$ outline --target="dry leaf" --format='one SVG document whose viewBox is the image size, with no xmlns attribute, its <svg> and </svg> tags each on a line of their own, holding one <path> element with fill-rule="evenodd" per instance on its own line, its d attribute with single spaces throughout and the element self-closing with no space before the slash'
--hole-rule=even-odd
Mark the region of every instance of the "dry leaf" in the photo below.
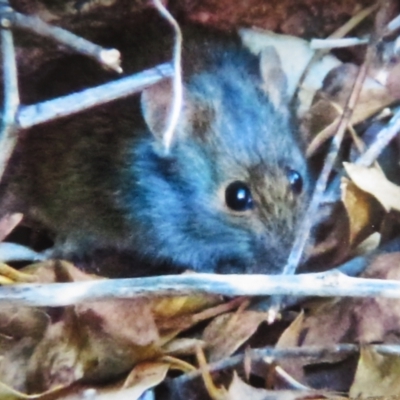
<svg viewBox="0 0 400 400">
<path fill-rule="evenodd" d="M 40 394 L 36 394 L 28 395 L 24 393 L 17 391 L 10 387 L 0 382 L 0 400 L 39 400 L 42 398 L 57 398 L 56 393 L 59 392 L 60 388 L 53 390 L 48 391 Z"/>
<path fill-rule="evenodd" d="M 343 64 L 331 70 L 324 80 L 322 89 L 315 96 L 313 105 L 309 109 L 302 122 L 303 128 L 313 139 L 307 151 L 307 155 L 312 155 L 323 143 L 334 135 L 336 131 L 335 127 L 344 109 L 358 72 L 358 67 L 353 64 Z M 394 98 L 386 87 L 371 77 L 367 77 L 364 81 L 362 89 L 358 97 L 356 105 L 351 117 L 350 124 L 355 125 L 363 121 L 394 102 Z"/>
<path fill-rule="evenodd" d="M 62 260 L 48 260 L 38 263 L 32 264 L 22 269 L 25 274 L 33 275 L 38 283 L 72 282 L 99 279 L 105 279 L 103 278 L 92 274 L 88 274 L 82 271 L 70 262 Z"/>
<path fill-rule="evenodd" d="M 349 163 L 343 163 L 346 171 L 351 179 L 359 188 L 375 197 L 385 209 L 387 211 L 393 210 L 400 211 L 400 187 L 387 180 L 383 172 L 374 167 L 369 168 Z"/>
<path fill-rule="evenodd" d="M 364 240 L 375 231 L 379 229 L 379 224 L 382 219 L 382 209 L 376 201 L 373 196 L 360 189 L 353 183 L 346 178 L 342 178 L 341 188 L 342 200 L 347 212 L 350 223 L 350 245 L 353 246 L 358 244 Z"/>
<path fill-rule="evenodd" d="M 118 299 L 114 300 L 91 302 L 86 303 L 75 306 L 76 317 L 84 323 L 100 330 L 106 335 L 111 337 L 118 343 L 124 343 L 139 346 L 146 346 L 160 342 L 160 337 L 152 314 L 151 303 L 146 298 L 139 298 L 132 300 Z"/>
<path fill-rule="evenodd" d="M 190 296 L 186 296 L 160 297 L 152 301 L 152 312 L 157 320 L 166 319 L 188 314 L 192 314 L 211 307 L 222 302 L 222 297 L 217 295 L 196 295 Z"/>
<path fill-rule="evenodd" d="M 171 313 L 167 312 L 167 317 L 161 317 L 154 312 L 157 326 L 162 333 L 167 335 L 171 331 L 176 333 L 187 329 L 202 321 L 206 320 L 239 307 L 243 302 L 248 301 L 244 298 L 240 297 L 221 304 L 221 297 L 217 296 L 205 294 L 201 296 L 205 299 L 199 302 L 199 296 L 196 295 L 192 297 L 196 300 L 192 303 L 190 295 L 185 297 L 189 312 L 183 312 L 184 308 L 179 310 L 176 316 L 170 315 Z M 161 300 L 166 309 L 170 300 L 174 304 L 173 297 L 168 297 Z M 158 304 L 159 299 L 151 299 L 154 305 Z M 214 305 L 209 308 L 203 309 L 203 306 Z M 166 315 L 166 310 L 162 310 L 162 315 Z M 199 309 L 196 310 L 193 305 L 199 306 Z"/>
<path fill-rule="evenodd" d="M 9 313 L 6 307 L 0 314 L 0 335 L 2 326 L 5 333 L 18 332 L 23 337 L 34 334 L 36 342 L 30 345 L 28 356 L 20 358 L 27 367 L 20 369 L 21 377 L 19 387 L 38 392 L 53 388 L 59 385 L 66 387 L 79 380 L 84 381 L 99 382 L 105 379 L 109 380 L 132 369 L 134 365 L 145 360 L 152 360 L 163 357 L 168 350 L 162 347 L 172 341 L 178 333 L 200 321 L 239 306 L 245 300 L 237 299 L 221 305 L 222 296 L 196 295 L 159 298 L 141 298 L 126 300 L 116 300 L 89 302 L 72 307 L 65 308 L 63 312 L 57 311 L 57 318 L 50 324 L 46 313 L 32 308 L 17 308 Z M 33 275 L 38 281 L 46 283 L 90 280 L 101 278 L 86 274 L 68 262 L 60 261 L 50 261 L 29 266 L 24 272 Z M 0 368 L 9 368 L 7 382 L 15 378 L 16 373 L 13 363 L 19 368 L 21 364 L 12 358 L 18 349 L 18 343 L 10 342 L 4 362 Z M 194 344 L 192 340 L 190 350 L 186 341 L 186 351 L 193 353 Z M 170 346 L 179 344 L 178 340 Z M 192 367 L 185 364 L 185 368 Z"/>
<path fill-rule="evenodd" d="M 224 400 L 242 400 L 246 399 L 250 400 L 293 400 L 326 398 L 326 394 L 319 394 L 315 391 L 283 390 L 284 391 L 262 389 L 253 387 L 242 381 L 235 372 L 227 394 Z"/>
<path fill-rule="evenodd" d="M 362 347 L 359 362 L 357 368 L 356 375 L 349 394 L 350 398 L 376 398 L 380 397 L 384 398 L 397 397 L 400 392 L 400 357 L 397 355 L 385 355 L 377 353 L 370 347 Z"/>
<path fill-rule="evenodd" d="M 23 217 L 23 214 L 19 213 L 15 213 L 11 214 L 4 214 L 0 220 L 0 242 L 4 240 L 7 235 L 20 223 Z"/>
<path fill-rule="evenodd" d="M 265 48 L 272 45 L 277 51 L 281 60 L 283 69 L 286 75 L 288 82 L 287 93 L 289 97 L 293 96 L 299 82 L 300 77 L 315 53 L 315 51 L 311 49 L 308 41 L 297 37 L 272 33 L 274 32 L 258 29 L 240 29 L 239 33 L 244 44 L 247 47 L 255 54 L 259 54 Z M 297 113 L 300 118 L 309 108 L 315 93 L 322 85 L 322 82 L 329 71 L 341 64 L 339 60 L 330 54 L 328 54 L 313 63 L 299 91 L 299 103 Z"/>
<path fill-rule="evenodd" d="M 202 339 L 206 342 L 210 361 L 215 361 L 229 356 L 235 352 L 240 346 L 254 334 L 260 324 L 268 319 L 267 313 L 265 313 L 254 311 L 239 311 L 235 313 L 227 313 L 213 319 L 203 332 Z"/>
<path fill-rule="evenodd" d="M 365 255 L 377 249 L 379 246 L 381 242 L 382 235 L 378 232 L 374 232 L 374 233 L 367 237 L 364 241 L 360 243 L 352 253 L 353 256 Z"/>
<path fill-rule="evenodd" d="M 215 385 L 210 372 L 203 350 L 199 346 L 196 350 L 196 357 L 200 368 L 203 381 L 205 387 L 210 397 L 214 400 L 226 400 L 226 396 L 227 392 L 224 386 L 218 387 Z"/>
<path fill-rule="evenodd" d="M 268 392 L 264 389 L 255 388 L 247 384 L 241 380 L 235 371 L 234 374 L 231 384 L 230 384 L 226 398 L 226 400 L 241 400 L 245 399 L 258 400 L 267 400 L 267 398 L 273 399 L 273 398 L 277 400 L 281 398 L 277 397 L 268 396 Z"/>
<path fill-rule="evenodd" d="M 136 366 L 131 372 L 126 379 L 122 389 L 130 389 L 129 393 L 125 393 L 128 395 L 130 400 L 135 400 L 139 398 L 145 391 L 152 387 L 156 386 L 164 380 L 169 369 L 169 364 L 161 362 L 145 362 Z"/>
<path fill-rule="evenodd" d="M 0 336 L 0 347 L 1 351 L 0 364 L 0 379 L 1 383 L 10 387 L 20 392 L 26 393 L 27 391 L 26 378 L 29 359 L 38 342 L 30 336 L 22 339 L 15 339 L 1 335 Z"/>
<path fill-rule="evenodd" d="M 162 355 L 159 345 L 158 332 L 151 315 L 148 305 L 144 300 L 139 302 L 122 300 L 116 301 L 100 302 L 67 308 L 59 321 L 51 325 L 38 345 L 29 361 L 28 381 L 32 390 L 41 391 L 60 385 L 66 386 L 80 380 L 100 381 L 104 379 L 112 379 L 132 368 L 134 364 L 142 360 L 155 358 Z"/>
<path fill-rule="evenodd" d="M 26 392 L 26 374 L 28 362 L 31 355 L 38 342 L 40 341 L 50 322 L 50 318 L 44 311 L 28 307 L 22 307 L 8 306 L 2 305 L 0 312 L 0 381 L 5 384 L 9 385 L 18 391 Z"/>
<path fill-rule="evenodd" d="M 324 346 L 342 343 L 397 343 L 400 330 L 400 300 L 376 297 L 372 298 L 338 299 L 314 301 L 305 305 L 307 310 L 303 317 L 299 316 L 281 337 L 278 343 L 277 347 L 307 346 L 320 345 Z M 314 364 L 306 360 L 283 360 L 278 363 L 295 378 L 304 384 L 311 386 L 317 384 L 320 388 L 323 384 L 334 390 L 347 390 L 351 382 L 352 372 L 356 365 L 351 357 L 346 361 L 347 355 L 326 354 L 313 369 L 309 368 Z M 400 280 L 400 252 L 379 255 L 372 259 L 371 264 L 362 276 L 366 278 L 389 279 Z M 341 386 L 331 387 L 332 384 Z M 333 363 L 337 364 L 335 369 Z M 308 367 L 307 371 L 303 368 Z"/>
<path fill-rule="evenodd" d="M 386 82 L 386 86 L 389 92 L 394 98 L 399 99 L 400 97 L 400 63 L 398 63 L 395 65 L 389 70 Z"/>
</svg>

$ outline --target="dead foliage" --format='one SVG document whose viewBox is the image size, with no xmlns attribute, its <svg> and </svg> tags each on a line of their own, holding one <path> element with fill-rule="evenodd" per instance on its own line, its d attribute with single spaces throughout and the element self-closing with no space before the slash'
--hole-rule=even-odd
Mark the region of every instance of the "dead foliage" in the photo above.
<svg viewBox="0 0 400 400">
<path fill-rule="evenodd" d="M 0 399 L 137 399 L 156 393 L 157 399 L 270 400 L 303 399 L 387 398 L 399 394 L 400 352 L 398 346 L 400 331 L 400 300 L 377 297 L 308 299 L 290 311 L 282 312 L 281 319 L 271 324 L 271 313 L 258 301 L 242 297 L 233 299 L 199 293 L 179 296 L 142 296 L 132 299 L 97 300 L 64 307 L 22 307 L 9 303 L 0 307 Z M 397 137 L 382 145 L 382 154 L 367 165 L 359 161 L 369 147 L 379 142 L 386 133 L 389 119 L 398 113 L 400 67 L 397 36 L 398 28 L 389 29 L 398 12 L 392 3 L 379 7 L 354 9 L 353 18 L 332 34 L 330 39 L 340 38 L 350 33 L 359 38 L 369 37 L 368 43 L 342 51 L 312 50 L 307 41 L 298 37 L 277 35 L 258 30 L 241 29 L 242 42 L 254 52 L 271 45 L 276 47 L 288 79 L 289 96 L 293 96 L 302 136 L 310 161 L 320 170 L 325 161 L 328 145 L 342 123 L 346 132 L 329 177 L 330 184 L 319 200 L 318 215 L 312 215 L 314 226 L 304 251 L 305 269 L 326 270 L 359 256 L 364 257 L 367 266 L 360 278 L 375 278 L 383 280 L 400 280 L 400 253 L 381 248 L 397 235 L 400 206 L 399 141 Z M 103 277 L 85 273 L 74 265 L 62 260 L 46 260 L 17 270 L 4 263 L 0 265 L 0 284 L 5 285 L 36 283 L 45 284 L 107 279 Z M 88 12 L 91 18 L 111 9 L 120 12 L 122 5 L 117 1 L 58 2 L 47 8 L 47 2 L 17 2 L 20 8 L 51 22 L 63 21 L 69 27 L 83 28 L 72 10 L 80 2 L 82 15 Z M 180 10 L 192 9 L 187 19 L 225 28 L 248 25 L 249 16 L 237 5 L 237 14 L 228 13 L 219 19 L 212 13 L 224 3 L 205 2 L 182 2 Z M 305 22 L 322 16 L 313 9 L 299 8 L 287 11 L 286 21 L 275 25 L 273 17 L 265 17 L 265 26 L 301 36 Z M 49 60 L 42 53 L 44 49 L 27 41 L 20 50 L 25 67 L 35 57 L 37 71 L 57 58 L 60 49 L 49 48 Z M 8 247 L 3 241 L 0 251 L 0 259 L 40 259 L 44 255 L 25 246 Z M 23 215 L 10 213 L 0 219 L 0 238 L 2 242 L 21 222 Z M 263 8 L 251 7 L 258 19 L 275 8 L 272 1 Z M 96 25 L 90 18 L 90 31 L 109 25 L 109 16 Z M 329 20 L 326 1 L 323 16 Z M 360 86 L 357 94 L 354 84 L 358 79 Z M 262 356 L 253 349 L 266 350 Z M 348 13 L 349 1 L 343 9 Z"/>
</svg>

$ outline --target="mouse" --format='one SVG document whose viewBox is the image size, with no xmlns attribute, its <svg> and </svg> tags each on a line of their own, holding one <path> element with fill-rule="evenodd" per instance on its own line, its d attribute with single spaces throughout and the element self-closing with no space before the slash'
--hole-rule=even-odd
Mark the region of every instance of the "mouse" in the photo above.
<svg viewBox="0 0 400 400">
<path fill-rule="evenodd" d="M 22 133 L 1 187 L 0 212 L 23 212 L 26 218 L 37 221 L 54 235 L 53 256 L 73 260 L 91 259 L 96 254 L 119 254 L 127 262 L 122 275 L 119 264 L 108 266 L 107 275 L 120 276 L 147 275 L 160 268 L 162 272 L 192 270 L 198 272 L 279 274 L 284 267 L 309 198 L 311 183 L 303 147 L 285 93 L 285 77 L 276 52 L 269 48 L 257 55 L 251 54 L 235 35 L 202 34 L 183 36 L 182 68 L 183 78 L 182 107 L 170 146 L 167 150 L 163 140 L 171 106 L 172 84 L 169 78 L 147 88 L 140 94 L 32 128 Z"/>
</svg>

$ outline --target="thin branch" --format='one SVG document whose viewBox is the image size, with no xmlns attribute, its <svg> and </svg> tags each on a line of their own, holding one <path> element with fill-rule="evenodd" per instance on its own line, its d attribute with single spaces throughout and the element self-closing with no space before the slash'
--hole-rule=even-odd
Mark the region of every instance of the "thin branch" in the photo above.
<svg viewBox="0 0 400 400">
<path fill-rule="evenodd" d="M 3 65 L 4 99 L 2 118 L 2 123 L 0 135 L 0 179 L 2 177 L 8 161 L 13 151 L 17 140 L 16 123 L 16 115 L 20 102 L 19 98 L 18 85 L 17 70 L 14 46 L 12 32 L 3 26 L 1 29 L 1 46 Z M 9 10 L 8 1 L 3 1 L 0 7 L 0 11 Z"/>
<path fill-rule="evenodd" d="M 400 109 L 399 109 L 384 128 L 379 131 L 373 143 L 369 147 L 364 154 L 363 154 L 356 160 L 356 164 L 364 166 L 369 166 L 378 158 L 381 153 L 395 136 L 400 132 Z"/>
<path fill-rule="evenodd" d="M 364 9 L 359 12 L 343 25 L 330 35 L 329 34 L 328 39 L 337 39 L 341 38 L 345 36 L 371 14 L 378 9 L 379 5 L 380 4 L 376 3 L 371 6 Z M 302 86 L 313 65 L 319 61 L 328 51 L 326 50 L 317 50 L 314 54 L 309 61 L 302 74 L 299 79 L 296 90 L 293 96 L 292 100 L 295 101 Z"/>
<path fill-rule="evenodd" d="M 174 72 L 170 63 L 165 63 L 158 66 L 124 78 L 76 93 L 40 103 L 21 107 L 17 115 L 17 123 L 19 127 L 24 129 L 52 120 L 79 112 L 104 103 L 136 93 L 161 80 L 172 76 Z"/>
<path fill-rule="evenodd" d="M 294 243 L 286 265 L 283 270 L 282 274 L 293 274 L 296 270 L 299 264 L 314 221 L 314 217 L 317 213 L 318 208 L 320 204 L 327 186 L 328 180 L 333 168 L 346 130 L 348 125 L 364 81 L 366 77 L 369 65 L 375 50 L 375 48 L 372 44 L 368 49 L 363 65 L 360 67 L 351 92 L 338 126 L 337 132 L 332 141 L 330 149 L 325 161 L 322 171 L 318 179 L 308 208 L 304 219 L 300 227 L 299 232 Z"/>
<path fill-rule="evenodd" d="M 312 39 L 310 43 L 310 48 L 314 50 L 328 50 L 338 48 L 344 48 L 348 47 L 368 44 L 370 38 L 358 38 L 347 38 L 333 39 L 329 38 L 325 39 Z"/>
<path fill-rule="evenodd" d="M 388 23 L 387 27 L 388 33 L 390 33 L 400 28 L 400 15 L 399 15 L 396 17 Z"/>
<path fill-rule="evenodd" d="M 45 284 L 19 284 L 12 286 L 0 287 L 0 304 L 7 304 L 31 306 L 48 306 L 52 307 L 72 305 L 89 301 L 134 298 L 142 296 L 182 296 L 206 293 L 228 296 L 255 296 L 286 295 L 300 297 L 312 296 L 325 297 L 371 297 L 400 298 L 400 281 L 375 279 L 353 278 L 336 271 L 331 271 L 322 273 L 294 275 L 287 276 L 281 275 L 228 275 L 206 274 L 174 275 L 146 278 L 137 278 L 87 281 L 81 282 Z"/>
<path fill-rule="evenodd" d="M 68 31 L 64 29 L 50 25 L 46 23 L 37 17 L 18 13 L 11 10 L 1 15 L 3 26 L 20 28 L 37 34 L 62 44 L 79 53 L 87 56 L 95 60 L 104 66 L 121 74 L 122 70 L 120 64 L 121 63 L 120 52 L 115 49 L 106 49 Z"/>
<path fill-rule="evenodd" d="M 174 67 L 172 103 L 170 111 L 168 124 L 163 135 L 164 146 L 168 153 L 180 115 L 182 107 L 183 99 L 182 69 L 181 65 L 182 40 L 182 34 L 178 23 L 165 7 L 160 0 L 153 0 L 153 2 L 160 14 L 167 20 L 174 30 L 175 36 L 175 40 L 173 54 L 173 69 Z"/>
<path fill-rule="evenodd" d="M 333 354 L 345 356 L 360 352 L 360 346 L 356 344 L 341 343 L 341 344 L 326 346 L 311 346 L 284 348 L 268 347 L 257 349 L 252 349 L 247 352 L 242 354 L 236 355 L 207 365 L 209 372 L 214 372 L 236 367 L 243 364 L 245 357 L 249 357 L 253 362 L 262 361 L 266 359 L 278 360 L 295 358 L 296 360 L 305 359 L 316 362 L 324 360 Z M 387 354 L 400 355 L 400 345 L 371 345 L 368 347 L 381 354 Z M 174 384 L 180 385 L 197 378 L 201 375 L 201 371 L 197 370 L 180 376 L 174 379 Z"/>
</svg>

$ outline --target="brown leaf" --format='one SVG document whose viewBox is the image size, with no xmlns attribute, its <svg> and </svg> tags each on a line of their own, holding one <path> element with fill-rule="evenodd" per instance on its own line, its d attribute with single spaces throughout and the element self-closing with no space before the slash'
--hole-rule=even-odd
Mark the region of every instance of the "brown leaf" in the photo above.
<svg viewBox="0 0 400 400">
<path fill-rule="evenodd" d="M 72 309 L 68 309 L 64 314 L 64 319 L 50 326 L 42 340 L 35 349 L 29 361 L 28 373 L 27 380 L 29 389 L 36 392 L 44 391 L 59 386 L 67 386 L 80 379 L 85 375 L 85 359 L 80 350 L 89 351 L 86 347 L 87 339 L 87 335 L 84 328 L 80 325 L 76 319 Z"/>
<path fill-rule="evenodd" d="M 204 331 L 202 339 L 206 342 L 209 353 L 209 357 L 210 361 L 214 361 L 225 358 L 230 355 L 242 345 L 247 340 L 254 334 L 260 324 L 268 319 L 267 313 L 245 310 L 247 311 L 239 311 L 235 313 L 227 313 L 213 319 Z"/>
<path fill-rule="evenodd" d="M 135 363 L 143 359 L 153 358 L 161 354 L 156 342 L 148 342 L 146 346 L 142 342 L 149 339 L 145 336 L 139 336 L 137 331 L 130 334 L 124 327 L 119 334 L 116 327 L 112 328 L 106 320 L 102 319 L 103 315 L 96 315 L 95 311 L 82 314 L 76 313 L 73 307 L 65 309 L 60 320 L 49 327 L 45 335 L 36 348 L 29 362 L 28 379 L 30 390 L 41 391 L 54 387 L 58 385 L 67 386 L 79 380 L 101 381 L 103 379 L 111 379 L 131 369 Z M 138 337 L 142 344 L 141 346 L 131 341 Z"/>
<path fill-rule="evenodd" d="M 400 211 L 400 187 L 387 180 L 383 172 L 374 167 L 369 168 L 349 163 L 344 163 L 345 168 L 352 181 L 362 190 L 374 196 L 387 211 L 393 210 Z"/>
<path fill-rule="evenodd" d="M 3 305 L 0 309 L 0 333 L 17 339 L 28 337 L 40 338 L 44 333 L 48 326 L 50 319 L 48 315 L 43 310 L 30 307 L 12 306 Z"/>
<path fill-rule="evenodd" d="M 342 343 L 398 343 L 397 333 L 400 332 L 400 300 L 376 297 L 377 298 L 335 299 L 309 302 L 305 306 L 307 310 L 303 316 L 298 317 L 281 337 L 278 343 L 277 347 L 306 346 L 320 345 L 324 346 Z M 389 279 L 400 280 L 400 252 L 394 253 L 382 254 L 373 258 L 371 264 L 362 276 L 366 278 Z M 304 367 L 313 364 L 305 360 L 289 360 L 280 362 L 284 369 L 303 384 L 310 384 Z M 323 356 L 319 363 L 334 363 L 343 362 L 348 356 L 334 353 Z M 350 376 L 352 368 L 350 363 L 345 369 L 343 365 L 338 365 L 337 370 L 345 373 L 342 383 L 343 387 Z M 335 380 L 328 380 L 334 383 L 340 383 L 339 377 L 335 374 Z M 326 374 L 332 373 L 333 367 L 327 369 Z M 323 371 L 323 367 L 319 366 L 320 371 Z"/>
<path fill-rule="evenodd" d="M 221 302 L 220 296 L 182 296 L 174 298 L 141 298 L 125 300 L 114 300 L 90 302 L 67 308 L 53 324 L 49 326 L 35 349 L 29 362 L 28 379 L 31 390 L 42 391 L 60 385 L 67 386 L 79 380 L 99 381 L 112 378 L 131 369 L 138 362 L 155 359 L 164 355 L 166 350 L 161 347 L 171 341 L 182 329 L 187 328 L 187 324 L 182 327 L 175 325 L 173 331 L 165 330 L 160 335 L 157 321 L 189 319 L 192 325 L 200 320 L 198 315 L 209 318 L 218 309 L 220 313 L 227 308 L 239 305 L 238 300 L 227 304 L 209 308 L 209 306 Z M 40 263 L 32 268 L 41 281 L 68 281 L 93 279 L 93 277 L 78 270 L 71 264 L 64 262 Z M 153 317 L 156 313 L 158 320 Z M 198 314 L 192 314 L 198 310 Z"/>
<path fill-rule="evenodd" d="M 346 209 L 350 223 L 350 245 L 354 246 L 364 240 L 375 231 L 379 229 L 379 224 L 382 219 L 382 209 L 376 201 L 373 196 L 360 189 L 353 183 L 345 178 L 342 178 L 341 190 L 342 196 L 342 200 Z"/>
<path fill-rule="evenodd" d="M 281 391 L 269 390 L 252 387 L 241 380 L 235 372 L 227 394 L 224 400 L 242 400 L 246 399 L 257 400 L 293 400 L 326 398 L 324 393 L 319 394 L 314 391 L 303 391 L 287 390 Z"/>
<path fill-rule="evenodd" d="M 15 339 L 1 335 L 0 336 L 0 350 L 1 348 L 0 356 L 0 380 L 2 383 L 11 387 L 15 390 L 22 392 L 27 392 L 26 379 L 27 368 L 30 356 L 38 342 L 31 337 L 27 337 L 22 339 Z"/>
<path fill-rule="evenodd" d="M 350 390 L 349 396 L 352 398 L 377 398 L 382 396 L 382 398 L 397 397 L 400 392 L 400 382 L 399 378 L 400 372 L 400 357 L 397 355 L 381 354 L 377 353 L 370 347 L 362 347 L 355 378 Z"/>
<path fill-rule="evenodd" d="M 48 315 L 44 311 L 28 307 L 23 307 L 7 306 L 3 305 L 0 311 L 0 372 L 1 382 L 10 386 L 20 391 L 26 391 L 26 372 L 29 359 L 36 345 L 41 339 L 49 324 L 50 320 Z"/>
<path fill-rule="evenodd" d="M 54 394 L 59 391 L 59 388 L 52 390 L 39 394 L 35 394 L 29 395 L 13 389 L 13 388 L 1 382 L 0 383 L 0 399 L 3 400 L 40 400 L 41 398 L 48 399 L 53 398 L 59 398 Z"/>
<path fill-rule="evenodd" d="M 136 400 L 148 389 L 156 386 L 164 380 L 169 369 L 169 364 L 162 362 L 145 362 L 136 366 L 127 377 L 123 386 L 123 389 L 127 389 L 130 388 L 129 395 L 129 399 Z"/>
<path fill-rule="evenodd" d="M 196 352 L 196 356 L 198 364 L 200 369 L 203 382 L 209 396 L 214 400 L 226 400 L 227 391 L 224 386 L 219 386 L 221 387 L 216 386 L 212 378 L 203 350 L 199 347 L 197 347 Z"/>
<path fill-rule="evenodd" d="M 196 302 L 192 304 L 190 295 L 185 297 L 190 312 L 184 310 L 185 308 L 179 310 L 176 316 L 170 315 L 170 312 L 166 317 L 164 309 L 162 318 L 156 314 L 155 317 L 157 325 L 161 332 L 166 332 L 167 333 L 171 331 L 178 332 L 185 330 L 204 320 L 210 319 L 216 316 L 236 308 L 246 301 L 246 299 L 241 297 L 231 300 L 225 303 L 220 304 L 222 300 L 219 296 L 209 295 L 203 294 L 203 300 L 199 302 L 198 296 L 193 296 Z M 174 302 L 173 298 L 162 299 L 163 304 L 169 301 Z M 158 304 L 158 300 L 155 299 L 153 304 Z M 193 308 L 193 304 L 195 304 L 197 308 Z M 211 307 L 207 307 L 205 306 L 211 305 Z"/>
<path fill-rule="evenodd" d="M 308 111 L 303 122 L 305 131 L 308 131 L 313 139 L 310 144 L 306 154 L 312 155 L 324 142 L 334 135 L 336 131 L 334 121 L 338 122 L 338 117 L 343 113 L 349 94 L 352 89 L 355 78 L 358 73 L 358 67 L 352 64 L 343 64 L 331 70 L 325 78 L 322 89 L 317 94 L 314 99 L 314 103 Z M 395 100 L 386 87 L 371 77 L 367 77 L 364 82 L 351 118 L 350 124 L 355 125 L 363 121 L 376 113 L 391 103 Z"/>
<path fill-rule="evenodd" d="M 48 260 L 43 262 L 32 264 L 22 269 L 24 273 L 33 275 L 36 279 L 37 282 L 42 283 L 69 282 L 90 280 L 97 279 L 105 279 L 92 274 L 88 274 L 82 271 L 70 262 L 62 260 Z"/>
<path fill-rule="evenodd" d="M 20 223 L 23 217 L 23 214 L 19 213 L 15 213 L 11 214 L 5 214 L 0 220 L 0 242 L 4 240 L 7 235 Z"/>
<path fill-rule="evenodd" d="M 390 69 L 387 78 L 386 82 L 386 86 L 389 92 L 394 98 L 399 99 L 400 99 L 400 63 L 397 63 L 395 66 Z"/>
<path fill-rule="evenodd" d="M 114 300 L 91 302 L 75 306 L 75 311 L 78 318 L 84 323 L 91 326 L 94 329 L 98 329 L 118 342 L 122 342 L 138 346 L 147 346 L 159 342 L 160 338 L 158 332 L 152 313 L 151 304 L 146 298 L 140 298 L 133 300 L 126 300 L 122 299 Z"/>
</svg>

